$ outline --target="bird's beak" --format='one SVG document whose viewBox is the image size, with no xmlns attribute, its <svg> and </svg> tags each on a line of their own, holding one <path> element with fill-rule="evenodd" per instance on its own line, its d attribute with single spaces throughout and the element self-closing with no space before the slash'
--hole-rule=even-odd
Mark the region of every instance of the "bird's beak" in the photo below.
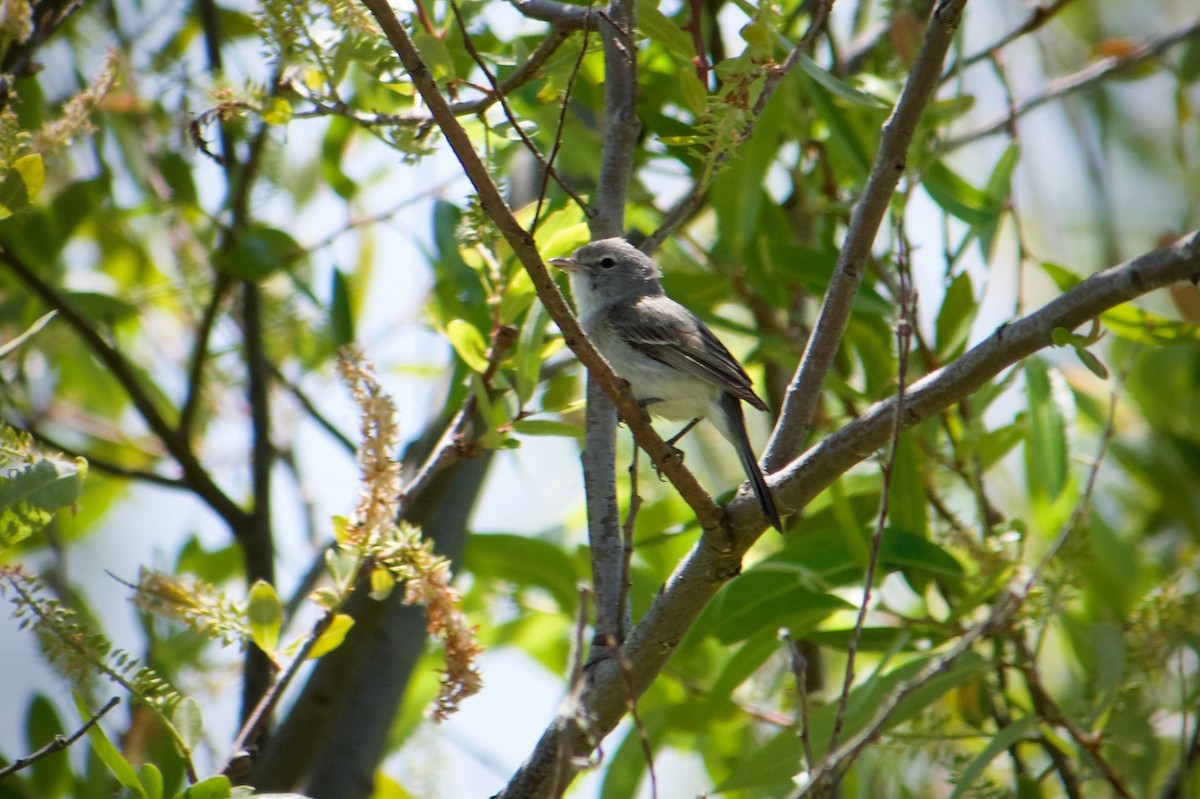
<svg viewBox="0 0 1200 799">
<path fill-rule="evenodd" d="M 581 270 L 581 264 L 577 261 L 571 258 L 564 257 L 550 259 L 550 263 L 554 266 L 568 273 L 573 273 Z"/>
</svg>

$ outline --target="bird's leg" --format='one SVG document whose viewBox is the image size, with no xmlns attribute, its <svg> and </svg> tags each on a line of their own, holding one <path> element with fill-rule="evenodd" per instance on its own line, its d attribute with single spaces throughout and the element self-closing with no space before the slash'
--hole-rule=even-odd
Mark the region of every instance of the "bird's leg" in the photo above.
<svg viewBox="0 0 1200 799">
<path fill-rule="evenodd" d="M 669 446 L 674 447 L 675 443 L 678 441 L 701 421 L 700 417 L 693 419 L 681 430 L 674 436 L 665 442 Z"/>
</svg>

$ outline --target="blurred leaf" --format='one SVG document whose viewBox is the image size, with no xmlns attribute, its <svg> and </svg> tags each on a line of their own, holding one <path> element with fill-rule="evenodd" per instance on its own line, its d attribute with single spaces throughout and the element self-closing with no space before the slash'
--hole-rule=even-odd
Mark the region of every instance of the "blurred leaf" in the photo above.
<svg viewBox="0 0 1200 799">
<path fill-rule="evenodd" d="M 754 748 L 736 763 L 732 771 L 716 785 L 715 792 L 720 793 L 741 789 L 767 785 L 790 780 L 803 769 L 804 753 L 800 738 L 796 730 L 786 728 L 762 745 Z"/>
<path fill-rule="evenodd" d="M 351 292 L 348 285 L 346 273 L 335 267 L 331 274 L 331 288 L 330 329 L 334 346 L 340 347 L 353 342 L 355 338 L 355 324 L 351 302 Z"/>
<path fill-rule="evenodd" d="M 342 644 L 346 636 L 354 624 L 354 619 L 346 614 L 340 613 L 335 615 L 327 629 L 322 633 L 308 654 L 308 659 L 316 659 L 334 650 Z"/>
<path fill-rule="evenodd" d="M 880 545 L 880 562 L 887 569 L 918 569 L 931 575 L 955 579 L 963 578 L 965 572 L 958 560 L 945 549 L 923 536 L 910 531 L 888 528 L 885 533 Z"/>
<path fill-rule="evenodd" d="M 171 714 L 171 722 L 190 751 L 194 752 L 203 740 L 203 727 L 202 712 L 199 704 L 193 697 L 184 697 L 176 706 Z"/>
<path fill-rule="evenodd" d="M 1010 723 L 994 735 L 980 753 L 970 762 L 956 781 L 954 790 L 949 799 L 959 799 L 967 794 L 983 774 L 992 761 L 1036 730 L 1039 719 L 1034 715 L 1028 715 Z"/>
<path fill-rule="evenodd" d="M 163 793 L 163 780 L 161 772 L 153 763 L 144 763 L 138 767 L 137 772 L 139 781 L 142 785 L 149 799 L 162 799 Z"/>
<path fill-rule="evenodd" d="M 35 335 L 43 328 L 56 316 L 57 311 L 50 311 L 38 319 L 27 329 L 16 337 L 0 346 L 0 359 L 16 351 L 27 341 Z"/>
<path fill-rule="evenodd" d="M 18 158 L 0 173 L 0 220 L 7 218 L 25 208 L 39 193 L 45 181 L 45 169 L 41 154 L 33 153 Z"/>
<path fill-rule="evenodd" d="M 33 463 L 6 467 L 0 477 L 0 548 L 11 546 L 29 537 L 48 524 L 54 513 L 73 504 L 79 499 L 81 487 L 87 473 L 86 462 L 81 459 L 72 462 L 51 458 L 43 458 Z"/>
<path fill-rule="evenodd" d="M 233 277 L 249 282 L 261 281 L 278 271 L 290 269 L 305 252 L 290 234 L 275 228 L 255 224 L 248 227 L 237 236 L 233 247 L 226 251 L 219 251 L 214 259 L 218 268 Z"/>
<path fill-rule="evenodd" d="M 519 405 L 522 409 L 531 399 L 539 381 L 542 363 L 542 347 L 549 318 L 541 303 L 532 303 L 519 332 L 515 356 L 516 362 L 516 388 Z"/>
<path fill-rule="evenodd" d="M 707 89 L 697 76 L 693 67 L 689 65 L 680 68 L 679 73 L 680 90 L 689 109 L 698 117 L 704 113 L 707 107 L 708 95 Z"/>
<path fill-rule="evenodd" d="M 356 125 L 349 119 L 338 116 L 331 119 L 321 143 L 320 162 L 321 175 L 325 183 L 340 197 L 346 200 L 351 200 L 357 196 L 359 187 L 342 169 L 342 158 L 356 130 Z"/>
<path fill-rule="evenodd" d="M 370 593 L 371 598 L 377 601 L 381 601 L 389 596 L 396 586 L 397 582 L 396 578 L 390 570 L 382 566 L 377 566 L 371 570 L 370 581 L 371 588 Z"/>
<path fill-rule="evenodd" d="M 1002 209 L 1001 205 L 981 190 L 974 187 L 939 160 L 930 165 L 923 176 L 922 185 L 931 198 L 946 212 L 972 225 L 983 225 L 994 221 Z"/>
<path fill-rule="evenodd" d="M 273 657 L 277 647 L 282 623 L 282 605 L 272 585 L 261 579 L 254 583 L 250 591 L 246 615 L 254 643 L 266 654 Z"/>
<path fill-rule="evenodd" d="M 914 441 L 914 431 L 908 431 L 901 434 L 897 441 L 889 495 L 889 519 L 892 526 L 920 537 L 927 536 L 928 519 L 927 504 L 920 460 Z"/>
<path fill-rule="evenodd" d="M 1054 282 L 1058 289 L 1065 292 L 1076 285 L 1081 282 L 1082 278 L 1064 267 L 1060 265 L 1049 262 L 1040 262 L 1040 266 Z"/>
<path fill-rule="evenodd" d="M 471 535 L 464 553 L 464 568 L 482 580 L 500 580 L 524 587 L 535 586 L 546 590 L 552 595 L 562 612 L 568 614 L 573 612 L 578 600 L 577 582 L 580 578 L 571 559 L 558 547 L 538 539 L 508 534 Z"/>
<path fill-rule="evenodd" d="M 180 793 L 176 795 L 175 799 L 228 799 L 232 795 L 230 779 L 222 774 L 201 780 L 195 784 L 190 786 Z"/>
<path fill-rule="evenodd" d="M 36 694 L 30 702 L 27 711 L 25 725 L 26 748 L 31 752 L 38 750 L 59 735 L 66 735 L 67 731 L 53 703 L 42 694 Z M 31 766 L 30 781 L 40 799 L 51 799 L 66 795 L 73 781 L 69 764 L 64 763 L 68 756 L 65 752 L 37 760 Z"/>
<path fill-rule="evenodd" d="M 1192 322 L 1178 322 L 1127 303 L 1104 312 L 1100 318 L 1104 325 L 1116 335 L 1128 340 L 1157 346 L 1188 344 L 1194 345 L 1200 341 L 1200 325 Z"/>
<path fill-rule="evenodd" d="M 107 325 L 112 325 L 124 320 L 135 318 L 139 312 L 138 306 L 133 303 L 119 297 L 99 292 L 76 291 L 63 293 L 72 308 L 92 321 Z"/>
<path fill-rule="evenodd" d="M 838 78 L 805 55 L 801 55 L 799 63 L 801 70 L 831 94 L 852 104 L 872 109 L 881 110 L 887 109 L 888 105 L 880 100 L 855 88 Z"/>
<path fill-rule="evenodd" d="M 523 419 L 512 423 L 512 429 L 514 433 L 522 435 L 541 436 L 557 436 L 574 438 L 582 442 L 585 430 L 578 424 L 548 419 Z"/>
<path fill-rule="evenodd" d="M 939 360 L 944 363 L 960 355 L 965 349 L 968 338 L 978 307 L 975 301 L 972 282 L 968 273 L 964 271 L 953 279 L 947 288 L 936 320 L 936 347 Z"/>
<path fill-rule="evenodd" d="M 814 591 L 806 587 L 795 572 L 768 568 L 758 568 L 740 576 L 722 589 L 702 617 L 707 620 L 706 630 L 724 644 L 740 641 L 763 631 L 787 627 L 799 637 L 835 611 L 854 607 L 849 603 L 834 595 Z"/>
<path fill-rule="evenodd" d="M 133 767 L 110 741 L 104 732 L 101 724 L 97 723 L 88 728 L 87 735 L 92 751 L 96 753 L 113 777 L 133 795 L 139 799 L 150 799 L 145 790 Z M 76 707 L 82 721 L 91 718 L 93 712 L 80 694 L 74 693 Z"/>
<path fill-rule="evenodd" d="M 1042 359 L 1035 358 L 1028 361 L 1024 370 L 1029 412 L 1029 434 L 1025 449 L 1027 491 L 1032 495 L 1052 501 L 1059 496 L 1066 484 L 1067 478 L 1067 448 L 1064 417 L 1053 393 L 1048 368 Z"/>
<path fill-rule="evenodd" d="M 446 43 L 440 38 L 424 31 L 419 31 L 412 36 L 413 41 L 420 53 L 422 59 L 429 68 L 435 79 L 441 82 L 447 81 L 457 76 L 453 59 Z"/>
<path fill-rule="evenodd" d="M 637 0 L 637 27 L 645 36 L 662 45 L 671 53 L 689 62 L 696 55 L 690 38 L 687 33 L 660 11 L 656 0 Z"/>
<path fill-rule="evenodd" d="M 488 370 L 489 363 L 487 354 L 488 346 L 481 332 L 464 319 L 452 319 L 446 326 L 446 335 L 459 357 L 474 371 L 481 374 Z"/>
</svg>

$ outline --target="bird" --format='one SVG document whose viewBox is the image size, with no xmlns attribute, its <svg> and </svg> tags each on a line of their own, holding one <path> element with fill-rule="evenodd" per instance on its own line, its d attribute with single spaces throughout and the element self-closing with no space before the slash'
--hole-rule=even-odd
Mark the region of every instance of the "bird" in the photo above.
<svg viewBox="0 0 1200 799">
<path fill-rule="evenodd" d="M 596 240 L 576 250 L 571 256 L 551 258 L 550 263 L 567 273 L 581 327 L 618 376 L 627 381 L 638 402 L 652 414 L 669 420 L 689 422 L 668 444 L 672 445 L 703 418 L 709 419 L 726 440 L 734 446 L 766 520 L 778 531 L 784 531 L 777 508 L 748 438 L 741 402 L 765 412 L 769 408 L 754 391 L 750 378 L 734 356 L 693 312 L 667 296 L 660 282 L 662 274 L 654 260 L 620 237 Z"/>
</svg>

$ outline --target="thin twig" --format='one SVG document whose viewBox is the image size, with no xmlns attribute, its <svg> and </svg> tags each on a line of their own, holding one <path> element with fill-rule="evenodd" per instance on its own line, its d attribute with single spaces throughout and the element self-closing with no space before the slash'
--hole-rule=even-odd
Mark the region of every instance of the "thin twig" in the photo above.
<svg viewBox="0 0 1200 799">
<path fill-rule="evenodd" d="M 782 637 L 789 650 L 789 662 L 796 684 L 796 688 L 798 715 L 796 722 L 799 726 L 799 735 L 805 758 L 805 769 L 811 769 L 816 765 L 811 742 L 810 720 L 807 683 L 808 677 L 808 662 L 797 642 L 792 637 L 789 631 L 783 630 Z"/>
<path fill-rule="evenodd" d="M 553 144 L 547 159 L 550 164 L 554 164 L 561 146 L 571 95 L 588 49 L 590 28 L 585 26 L 579 52 L 574 65 L 566 83 L 556 125 Z M 541 183 L 538 193 L 538 201 L 531 227 L 533 231 L 537 229 L 545 201 L 549 178 L 549 172 L 543 171 L 541 177 Z"/>
<path fill-rule="evenodd" d="M 297 651 L 293 659 L 258 700 L 256 705 L 248 713 L 230 749 L 230 753 L 220 773 L 233 776 L 264 730 L 271 715 L 286 689 L 303 664 L 321 636 L 329 627 L 336 615 L 332 612 L 327 612 L 318 619 Z"/>
<path fill-rule="evenodd" d="M 855 659 L 869 607 L 875 572 L 878 564 L 880 549 L 889 514 L 891 485 L 902 428 L 909 356 L 915 316 L 906 249 L 902 246 L 899 255 L 899 293 L 896 299 L 899 306 L 900 316 L 895 332 L 897 344 L 897 389 L 895 397 L 893 423 L 888 454 L 882 466 L 882 477 L 880 507 L 877 523 L 870 542 L 870 549 L 864 581 L 863 595 L 847 647 L 847 658 L 844 678 L 827 751 L 836 750 L 855 677 Z"/>
<path fill-rule="evenodd" d="M 77 730 L 69 736 L 56 735 L 46 744 L 27 756 L 17 759 L 7 766 L 0 768 L 0 780 L 31 765 L 35 762 L 49 755 L 67 748 L 80 738 L 106 714 L 120 703 L 120 697 L 114 696 L 101 708 L 92 714 L 88 720 Z"/>
<path fill-rule="evenodd" d="M 1005 116 L 977 126 L 944 142 L 943 147 L 944 151 L 951 151 L 992 135 L 1009 129 L 1017 119 L 1048 103 L 1074 93 L 1095 87 L 1115 73 L 1150 59 L 1157 58 L 1175 46 L 1200 35 L 1200 18 L 1196 18 L 1180 28 L 1149 40 L 1118 55 L 1108 55 L 1071 74 L 1046 83 L 1041 92 L 1020 103 L 1015 109 Z"/>
</svg>

